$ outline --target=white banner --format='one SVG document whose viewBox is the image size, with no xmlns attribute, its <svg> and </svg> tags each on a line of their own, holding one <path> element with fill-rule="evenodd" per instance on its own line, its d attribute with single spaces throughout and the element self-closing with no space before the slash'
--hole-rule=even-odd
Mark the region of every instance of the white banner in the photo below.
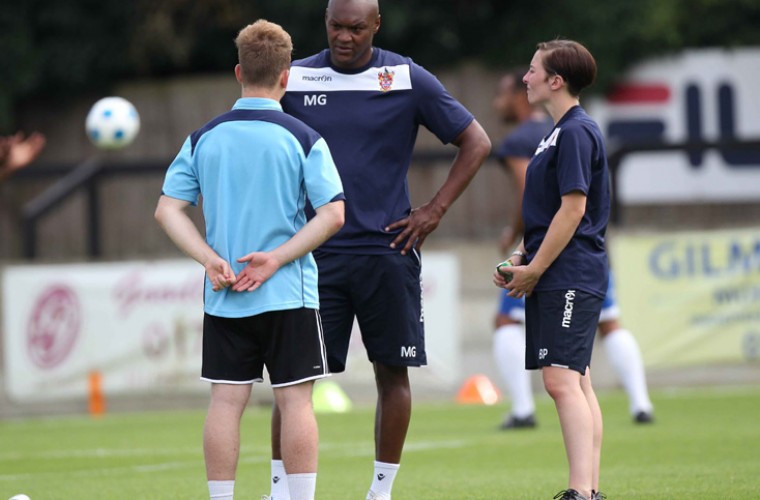
<svg viewBox="0 0 760 500">
<path fill-rule="evenodd" d="M 9 397 L 19 400 L 41 400 L 86 396 L 89 373 L 95 371 L 102 372 L 104 391 L 108 394 L 127 393 L 161 388 L 204 389 L 198 381 L 202 334 L 202 302 L 203 268 L 191 261 L 177 261 L 6 267 L 3 275 L 3 305 L 6 385 Z"/>
<path fill-rule="evenodd" d="M 147 393 L 166 390 L 207 391 L 209 385 L 199 380 L 202 348 L 202 307 L 203 267 L 190 260 L 100 264 L 38 265 L 8 266 L 2 272 L 2 308 L 6 393 L 16 401 L 40 401 L 87 397 L 88 377 L 93 371 L 102 373 L 102 388 L 106 395 Z M 444 382 L 457 380 L 459 363 L 458 338 L 458 266 L 455 256 L 431 253 L 424 256 L 424 295 L 428 340 L 428 357 L 433 376 Z"/>
<path fill-rule="evenodd" d="M 676 55 L 641 62 L 625 74 L 605 99 L 592 99 L 583 103 L 606 135 L 608 153 L 612 154 L 617 144 L 646 143 L 678 143 L 707 141 L 760 140 L 760 101 L 756 89 L 760 71 L 760 47 L 729 49 L 718 48 L 686 50 Z M 619 198 L 625 204 L 694 203 L 705 202 L 744 202 L 760 200 L 760 148 L 743 150 L 669 151 L 633 153 L 623 158 L 618 175 Z"/>
</svg>

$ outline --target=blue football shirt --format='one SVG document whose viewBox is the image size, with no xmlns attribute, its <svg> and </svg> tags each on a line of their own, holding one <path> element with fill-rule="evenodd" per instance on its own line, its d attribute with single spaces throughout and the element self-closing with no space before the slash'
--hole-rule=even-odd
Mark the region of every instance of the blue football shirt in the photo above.
<svg viewBox="0 0 760 500">
<path fill-rule="evenodd" d="M 277 101 L 260 98 L 240 98 L 232 110 L 217 117 L 189 136 L 168 170 L 163 187 L 164 195 L 196 204 L 201 195 L 207 242 L 220 256 L 228 261 L 237 275 L 244 267 L 237 259 L 251 252 L 272 250 L 289 240 L 307 222 L 304 210 L 307 196 L 315 208 L 344 197 L 340 179 L 325 140 L 312 129 L 293 117 L 285 114 Z M 316 264 L 311 254 L 307 255 L 282 267 L 258 289 L 252 292 L 234 292 L 230 288 L 214 293 L 207 277 L 204 294 L 204 309 L 208 314 L 224 317 L 247 317 L 273 310 L 319 307 Z"/>
<path fill-rule="evenodd" d="M 524 121 L 515 127 L 513 131 L 505 137 L 495 152 L 496 157 L 503 161 L 506 157 L 530 158 L 534 155 L 536 148 L 541 141 L 553 128 L 553 123 L 550 117 L 546 117 L 542 119 L 529 119 Z"/>
<path fill-rule="evenodd" d="M 540 279 L 535 290 L 540 291 L 570 289 L 578 289 L 605 298 L 608 282 L 608 262 L 605 247 L 605 236 L 610 210 L 610 181 L 605 148 L 602 135 L 597 125 L 580 106 L 575 106 L 566 113 L 546 138 L 541 141 L 527 169 L 525 190 L 522 209 L 525 228 L 524 239 L 529 261 L 535 256 L 555 215 L 559 209 L 563 195 L 576 191 L 584 193 L 587 198 L 586 210 L 573 238 Z"/>
<path fill-rule="evenodd" d="M 409 58 L 374 47 L 371 61 L 364 67 L 350 72 L 331 66 L 329 50 L 325 50 L 311 57 L 293 62 L 286 94 L 282 101 L 283 109 L 315 129 L 328 143 L 343 182 L 346 198 L 346 222 L 342 229 L 319 249 L 332 252 L 363 254 L 377 254 L 398 252 L 388 247 L 398 232 L 388 234 L 384 229 L 387 225 L 408 216 L 411 211 L 407 175 L 419 126 L 425 126 L 445 145 L 457 138 L 473 120 L 473 115 L 451 96 L 434 76 Z"/>
</svg>

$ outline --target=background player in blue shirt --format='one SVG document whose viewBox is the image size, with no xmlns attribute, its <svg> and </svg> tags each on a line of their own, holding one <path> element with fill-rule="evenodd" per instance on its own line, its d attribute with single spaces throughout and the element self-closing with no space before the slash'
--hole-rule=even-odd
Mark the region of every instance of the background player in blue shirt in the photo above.
<svg viewBox="0 0 760 500">
<path fill-rule="evenodd" d="M 543 105 L 555 123 L 554 129 L 539 145 L 528 167 L 522 208 L 524 225 L 524 237 L 513 257 L 512 267 L 499 265 L 494 275 L 494 284 L 509 290 L 510 295 L 517 298 L 526 297 L 526 369 L 541 369 L 545 388 L 554 401 L 558 413 L 569 465 L 568 488 L 554 497 L 566 500 L 585 500 L 602 496 L 598 491 L 602 435 L 602 414 L 591 383 L 589 367 L 595 333 L 608 283 L 608 262 L 605 247 L 605 236 L 610 210 L 610 181 L 603 138 L 598 126 L 579 105 L 579 93 L 594 81 L 596 74 L 596 61 L 584 46 L 566 39 L 540 43 L 524 78 L 530 103 Z"/>
<path fill-rule="evenodd" d="M 527 167 L 541 140 L 551 132 L 554 123 L 541 106 L 534 106 L 528 102 L 526 86 L 522 79 L 527 69 L 512 70 L 501 78 L 492 105 L 504 122 L 516 124 L 514 129 L 504 139 L 494 153 L 505 167 L 512 183 L 515 209 L 510 224 L 505 227 L 500 239 L 500 251 L 507 256 L 522 236 L 523 229 L 521 205 Z M 529 372 L 524 369 L 525 351 L 525 321 L 524 300 L 510 297 L 505 289 L 500 292 L 500 303 L 495 319 L 495 329 L 493 343 L 493 355 L 500 373 L 509 390 L 511 401 L 511 412 L 500 425 L 501 429 L 530 428 L 536 425 L 535 408 Z M 635 423 L 648 423 L 653 421 L 653 406 L 649 397 L 643 362 L 637 341 L 631 332 L 621 326 L 619 308 L 615 299 L 614 280 L 611 275 L 600 318 L 598 328 L 607 356 L 620 379 L 629 399 L 629 408 Z"/>
<path fill-rule="evenodd" d="M 380 27 L 379 7 L 376 0 L 331 0 L 327 6 L 325 20 L 329 49 L 293 63 L 288 90 L 282 102 L 285 111 L 309 124 L 325 138 L 334 156 L 346 193 L 346 225 L 314 253 L 318 261 L 321 308 L 331 372 L 344 372 L 353 320 L 357 319 L 369 360 L 373 363 L 378 394 L 375 435 L 375 469 L 367 498 L 389 498 L 401 455 L 411 415 L 411 394 L 407 367 L 426 365 L 420 280 L 421 262 L 418 250 L 468 184 L 490 151 L 490 140 L 471 114 L 454 99 L 434 76 L 411 59 L 373 46 L 373 38 Z M 412 210 L 406 179 L 419 126 L 426 127 L 444 143 L 453 143 L 460 148 L 445 182 L 429 202 Z M 275 437 L 272 457 L 278 459 Z M 279 498 L 275 488 L 272 496 Z"/>
<path fill-rule="evenodd" d="M 210 497 L 217 499 L 232 499 L 240 443 L 239 424 L 254 382 L 261 382 L 265 365 L 274 391 L 275 403 L 282 411 L 281 445 L 292 499 L 312 500 L 314 496 L 317 466 L 317 426 L 311 402 L 313 381 L 329 375 L 318 309 L 317 270 L 311 251 L 342 227 L 344 216 L 342 184 L 326 143 L 314 130 L 282 111 L 279 102 L 287 85 L 292 49 L 291 37 L 278 25 L 261 20 L 242 29 L 236 40 L 239 62 L 234 70 L 243 92 L 231 111 L 220 115 L 189 136 L 168 170 L 155 217 L 178 247 L 206 268 L 204 298 L 203 356 L 202 379 L 212 382 L 210 406 L 204 428 L 204 450 Z M 197 202 L 202 195 L 206 234 L 205 240 L 184 210 Z M 307 222 L 304 210 L 307 196 L 317 214 Z"/>
<path fill-rule="evenodd" d="M 540 105 L 532 105 L 527 101 L 526 88 L 522 78 L 528 70 L 522 68 L 508 73 L 500 79 L 492 105 L 504 123 L 516 124 L 514 128 L 504 139 L 495 151 L 496 156 L 505 168 L 512 185 L 510 200 L 514 208 L 510 223 L 504 228 L 499 241 L 500 252 L 507 256 L 522 236 L 523 228 L 521 205 L 527 167 L 539 143 L 553 127 L 552 119 Z M 500 426 L 503 429 L 534 427 L 536 423 L 534 402 L 529 371 L 525 370 L 525 336 L 524 325 L 525 319 L 524 300 L 510 297 L 507 290 L 501 290 L 499 308 L 495 320 L 495 329 L 493 341 L 493 354 L 498 370 L 507 386 L 511 402 L 511 411 Z"/>
</svg>

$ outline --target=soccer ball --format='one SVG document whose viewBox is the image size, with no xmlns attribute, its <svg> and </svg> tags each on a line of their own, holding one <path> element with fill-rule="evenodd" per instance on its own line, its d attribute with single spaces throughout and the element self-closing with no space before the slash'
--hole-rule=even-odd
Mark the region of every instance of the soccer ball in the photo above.
<svg viewBox="0 0 760 500">
<path fill-rule="evenodd" d="M 97 148 L 113 150 L 123 148 L 132 142 L 139 131 L 140 125 L 139 115 L 135 107 L 128 101 L 121 97 L 106 97 L 97 101 L 90 110 L 87 116 L 85 125 L 87 136 Z"/>
</svg>

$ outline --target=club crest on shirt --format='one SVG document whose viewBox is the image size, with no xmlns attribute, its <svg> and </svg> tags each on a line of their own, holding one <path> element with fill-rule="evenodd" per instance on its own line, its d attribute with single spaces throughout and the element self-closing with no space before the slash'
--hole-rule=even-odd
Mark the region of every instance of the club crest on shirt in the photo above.
<svg viewBox="0 0 760 500">
<path fill-rule="evenodd" d="M 384 92 L 391 90 L 395 73 L 394 71 L 390 71 L 385 67 L 384 70 L 378 73 L 378 81 L 380 86 L 380 90 Z"/>
</svg>

